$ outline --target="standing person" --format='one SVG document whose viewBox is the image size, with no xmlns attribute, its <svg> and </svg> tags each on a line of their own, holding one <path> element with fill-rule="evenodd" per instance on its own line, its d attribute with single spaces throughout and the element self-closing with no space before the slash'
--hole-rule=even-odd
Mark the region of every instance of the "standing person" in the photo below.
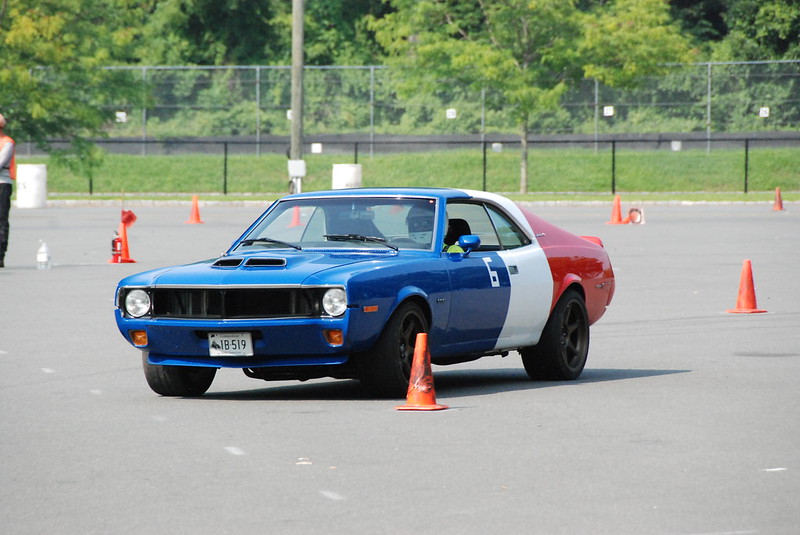
<svg viewBox="0 0 800 535">
<path fill-rule="evenodd" d="M 9 216 L 12 188 L 12 184 L 16 177 L 15 146 L 15 141 L 4 133 L 4 129 L 6 125 L 6 120 L 2 114 L 0 114 L 0 268 L 4 268 L 4 259 L 7 248 L 9 232 Z"/>
</svg>

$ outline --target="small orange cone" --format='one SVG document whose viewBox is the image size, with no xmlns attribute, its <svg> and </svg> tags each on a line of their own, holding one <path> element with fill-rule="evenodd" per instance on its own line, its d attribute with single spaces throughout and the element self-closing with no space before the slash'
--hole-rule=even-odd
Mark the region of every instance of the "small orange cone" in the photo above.
<svg viewBox="0 0 800 535">
<path fill-rule="evenodd" d="M 289 226 L 289 228 L 300 226 L 301 226 L 300 211 L 300 210 L 299 206 L 295 206 L 293 209 L 293 214 L 292 221 Z"/>
<path fill-rule="evenodd" d="M 606 222 L 606 224 L 626 224 L 630 223 L 631 219 L 630 215 L 623 220 L 621 217 L 621 200 L 619 195 L 615 195 L 614 204 L 613 204 L 611 221 Z"/>
<path fill-rule="evenodd" d="M 122 263 L 135 263 L 136 261 L 131 258 L 129 252 L 129 247 L 127 235 L 127 227 L 124 223 L 120 223 L 120 234 L 122 246 L 120 261 Z"/>
<path fill-rule="evenodd" d="M 418 333 L 416 339 L 406 404 L 394 408 L 398 410 L 406 410 L 427 411 L 447 409 L 447 405 L 440 405 L 436 403 L 434 385 L 430 361 L 430 354 L 428 350 L 428 333 Z"/>
<path fill-rule="evenodd" d="M 773 211 L 780 211 L 784 210 L 782 200 L 780 187 L 776 187 L 775 194 L 775 199 L 773 207 Z"/>
<path fill-rule="evenodd" d="M 192 208 L 191 215 L 189 220 L 185 221 L 186 224 L 193 224 L 204 223 L 200 218 L 198 204 L 198 196 L 194 195 L 192 198 Z"/>
<path fill-rule="evenodd" d="M 766 310 L 758 309 L 757 306 L 754 288 L 751 260 L 744 260 L 741 275 L 737 301 L 735 309 L 725 310 L 729 313 L 763 313 L 767 312 Z"/>
</svg>

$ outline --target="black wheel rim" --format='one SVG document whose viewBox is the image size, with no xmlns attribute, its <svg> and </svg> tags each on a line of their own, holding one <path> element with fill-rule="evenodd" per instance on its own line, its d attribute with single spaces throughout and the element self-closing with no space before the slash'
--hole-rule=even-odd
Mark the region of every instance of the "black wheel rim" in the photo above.
<svg viewBox="0 0 800 535">
<path fill-rule="evenodd" d="M 575 369 L 581 365 L 585 357 L 587 336 L 586 319 L 582 311 L 581 307 L 574 302 L 569 302 L 565 308 L 561 328 L 561 336 L 562 356 L 566 365 L 571 369 Z"/>
<path fill-rule="evenodd" d="M 416 341 L 416 335 L 424 331 L 424 327 L 421 319 L 416 313 L 409 313 L 403 318 L 398 331 L 398 354 L 403 372 L 406 377 L 409 377 L 411 369 Z"/>
</svg>

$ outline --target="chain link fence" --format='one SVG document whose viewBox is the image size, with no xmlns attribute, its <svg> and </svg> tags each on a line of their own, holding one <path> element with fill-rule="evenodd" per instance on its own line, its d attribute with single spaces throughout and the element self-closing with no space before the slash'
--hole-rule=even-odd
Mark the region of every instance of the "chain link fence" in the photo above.
<svg viewBox="0 0 800 535">
<path fill-rule="evenodd" d="M 529 131 L 534 135 L 590 134 L 597 135 L 672 132 L 704 132 L 710 138 L 716 133 L 800 130 L 800 61 L 709 63 L 670 66 L 667 75 L 643 78 L 634 89 L 615 89 L 586 78 L 564 96 L 561 106 L 532 118 Z M 259 142 L 290 135 L 290 69 L 286 67 L 153 67 L 113 68 L 143 82 L 147 90 L 145 107 L 120 102 L 116 108 L 118 121 L 108 129 L 112 137 L 151 139 L 221 136 Z M 429 93 L 402 94 L 397 91 L 403 72 L 379 66 L 360 67 L 306 67 L 304 78 L 304 132 L 307 137 L 329 134 L 358 134 L 362 136 L 508 134 L 519 130 L 500 95 L 443 81 L 439 89 Z"/>
</svg>

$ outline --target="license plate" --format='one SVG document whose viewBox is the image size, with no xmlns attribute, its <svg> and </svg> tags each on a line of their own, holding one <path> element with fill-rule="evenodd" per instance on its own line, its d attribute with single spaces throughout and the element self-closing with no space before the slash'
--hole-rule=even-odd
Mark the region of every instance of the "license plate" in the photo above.
<svg viewBox="0 0 800 535">
<path fill-rule="evenodd" d="M 251 333 L 246 332 L 242 333 L 208 333 L 209 351 L 210 356 L 224 357 L 253 356 L 253 350 Z"/>
</svg>

